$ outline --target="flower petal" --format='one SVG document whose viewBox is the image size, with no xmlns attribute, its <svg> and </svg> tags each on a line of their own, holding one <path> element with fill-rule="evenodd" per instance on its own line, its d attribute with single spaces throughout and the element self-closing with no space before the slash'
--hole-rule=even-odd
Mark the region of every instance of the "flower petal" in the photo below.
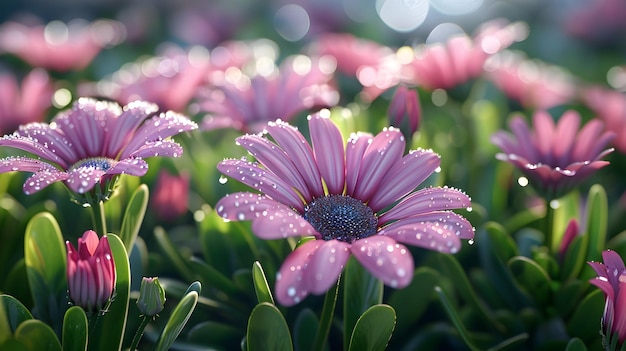
<svg viewBox="0 0 626 351">
<path fill-rule="evenodd" d="M 401 132 L 395 128 L 387 128 L 375 136 L 365 153 L 361 162 L 359 172 L 357 183 L 354 192 L 350 195 L 365 202 L 369 200 L 376 190 L 383 178 L 395 164 L 402 159 L 405 147 L 405 141 Z"/>
<path fill-rule="evenodd" d="M 418 191 L 411 194 L 404 199 L 390 210 L 379 217 L 379 223 L 382 224 L 396 220 L 399 220 L 428 212 L 471 207 L 471 199 L 464 193 L 457 189 L 445 187 L 430 187 Z"/>
<path fill-rule="evenodd" d="M 291 236 L 306 236 L 313 235 L 320 238 L 320 234 L 299 214 L 293 210 L 284 205 L 282 206 L 277 206 L 266 211 L 261 212 L 259 217 L 254 219 L 252 223 L 252 231 L 259 237 L 263 239 L 276 239 L 285 238 Z"/>
<path fill-rule="evenodd" d="M 106 141 L 103 150 L 107 156 L 112 158 L 117 157 L 122 149 L 128 144 L 143 121 L 148 117 L 158 111 L 158 105 L 143 101 L 135 101 L 124 106 L 122 111 L 118 118 L 113 119 L 109 121 L 109 136 Z"/>
<path fill-rule="evenodd" d="M 122 174 L 128 174 L 134 176 L 141 176 L 145 175 L 148 170 L 148 165 L 146 161 L 140 158 L 127 158 L 129 159 L 124 159 L 117 162 L 113 162 L 113 165 L 106 172 L 107 175 Z"/>
<path fill-rule="evenodd" d="M 27 179 L 23 185 L 23 190 L 25 194 L 30 195 L 35 193 L 56 182 L 62 181 L 67 179 L 68 175 L 67 173 L 59 171 L 56 168 L 52 167 L 49 169 L 45 169 L 37 172 Z"/>
<path fill-rule="evenodd" d="M 373 138 L 371 134 L 358 132 L 352 135 L 349 139 L 346 146 L 346 192 L 349 194 L 353 194 L 355 190 L 359 176 L 359 171 L 363 157 L 367 149 L 368 145 L 372 142 Z"/>
<path fill-rule="evenodd" d="M 321 174 L 328 188 L 329 194 L 339 194 L 343 193 L 345 180 L 345 166 L 344 143 L 340 131 L 330 119 L 322 116 L 319 112 L 309 117 L 309 127 L 315 158 Z"/>
<path fill-rule="evenodd" d="M 56 163 L 63 168 L 67 168 L 68 165 L 65 160 L 56 155 L 53 150 L 44 146 L 38 142 L 38 139 L 32 137 L 22 136 L 15 134 L 7 135 L 0 138 L 0 146 L 4 146 L 19 149 L 33 154 L 45 160 Z"/>
<path fill-rule="evenodd" d="M 360 263 L 370 272 L 376 277 L 382 280 L 384 284 L 394 288 L 402 288 L 407 286 L 411 281 L 413 276 L 414 264 L 413 259 L 408 249 L 391 238 L 380 235 L 376 235 L 370 237 L 358 240 L 352 243 L 351 252 Z"/>
<path fill-rule="evenodd" d="M 393 168 L 389 171 L 381 181 L 379 186 L 368 204 L 376 213 L 412 191 L 431 175 L 440 166 L 440 156 L 430 150 L 417 149 L 419 150 L 411 150 L 408 155 L 404 156 L 400 162 L 395 164 Z"/>
<path fill-rule="evenodd" d="M 279 177 L 272 173 L 260 167 L 255 163 L 239 160 L 224 160 L 217 165 L 218 170 L 224 174 L 233 178 L 267 195 L 273 199 L 296 209 L 301 212 L 305 209 L 302 199 L 294 191 L 292 187 Z"/>
<path fill-rule="evenodd" d="M 105 173 L 105 171 L 92 167 L 80 167 L 69 172 L 66 181 L 67 186 L 74 192 L 81 193 L 85 193 L 91 190 L 96 184 L 100 183 L 102 177 Z"/>
<path fill-rule="evenodd" d="M 287 150 L 289 155 L 306 182 L 310 191 L 314 197 L 318 196 L 322 196 L 324 192 L 321 181 L 321 175 L 315 161 L 312 149 L 302 134 L 294 127 L 284 122 L 278 120 L 275 122 L 269 122 L 267 125 L 267 130 L 277 143 L 283 150 Z"/>
<path fill-rule="evenodd" d="M 276 299 L 282 305 L 287 306 L 291 306 L 298 303 L 309 294 L 307 287 L 307 282 L 304 278 L 304 274 L 311 257 L 323 242 L 319 240 L 312 240 L 306 242 L 298 247 L 291 253 L 286 258 L 283 262 L 276 277 L 275 290 Z"/>
<path fill-rule="evenodd" d="M 135 157 L 144 158 L 160 156 L 165 157 L 180 157 L 183 152 L 183 148 L 177 143 L 171 140 L 160 140 L 156 141 L 152 141 L 146 142 L 142 145 L 136 150 L 128 154 L 127 158 Z"/>
<path fill-rule="evenodd" d="M 329 290 L 337 281 L 350 255 L 350 244 L 336 240 L 322 241 L 322 243 L 314 252 L 310 258 L 303 277 L 306 283 L 307 290 L 314 294 L 322 294 Z"/>
</svg>

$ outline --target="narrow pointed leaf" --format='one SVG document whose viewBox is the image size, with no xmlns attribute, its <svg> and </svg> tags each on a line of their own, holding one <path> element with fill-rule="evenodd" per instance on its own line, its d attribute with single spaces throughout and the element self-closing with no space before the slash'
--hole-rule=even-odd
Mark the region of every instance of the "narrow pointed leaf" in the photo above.
<svg viewBox="0 0 626 351">
<path fill-rule="evenodd" d="M 288 351 L 293 350 L 292 340 L 287 323 L 277 307 L 269 303 L 265 302 L 257 305 L 251 312 L 248 322 L 246 341 L 248 351 L 276 351 L 274 350 Z"/>
<path fill-rule="evenodd" d="M 410 330 L 419 320 L 425 310 L 432 302 L 434 295 L 434 288 L 438 281 L 439 277 L 439 273 L 428 267 L 421 267 L 415 270 L 413 279 L 409 285 L 405 288 L 392 291 L 387 303 L 395 309 L 397 317 L 396 334 L 401 335 Z M 407 301 L 411 301 L 411 308 L 405 308 Z"/>
<path fill-rule="evenodd" d="M 163 228 L 162 227 L 158 227 L 154 229 L 154 235 L 157 240 L 157 243 L 174 266 L 186 281 L 191 281 L 195 280 L 195 275 L 187 264 L 188 260 L 184 257 L 174 245 Z"/>
<path fill-rule="evenodd" d="M 566 327 L 569 335 L 575 335 L 583 340 L 588 341 L 598 337 L 600 326 L 600 321 L 603 313 L 605 301 L 603 292 L 599 289 L 595 289 L 580 301 L 571 317 L 567 321 Z"/>
<path fill-rule="evenodd" d="M 294 324 L 294 346 L 296 350 L 310 350 L 315 341 L 315 337 L 319 326 L 319 320 L 313 311 L 308 308 L 304 308 L 298 315 Z"/>
<path fill-rule="evenodd" d="M 355 325 L 348 350 L 351 351 L 370 351 L 385 350 L 388 343 L 391 338 L 395 326 L 396 316 L 394 309 L 390 305 L 379 304 L 371 307 L 362 314 Z"/>
<path fill-rule="evenodd" d="M 534 261 L 529 258 L 521 256 L 513 257 L 509 262 L 509 266 L 516 280 L 540 305 L 544 305 L 551 300 L 552 291 L 551 290 L 551 280 L 545 270 Z"/>
<path fill-rule="evenodd" d="M 88 323 L 86 315 L 83 309 L 78 306 L 73 306 L 68 309 L 65 314 L 63 326 L 62 343 L 63 351 L 86 351 L 88 344 Z"/>
<path fill-rule="evenodd" d="M 156 350 L 159 351 L 164 351 L 169 349 L 181 332 L 195 309 L 198 299 L 200 286 L 196 282 L 191 284 L 186 293 L 177 305 L 171 315 L 158 340 Z"/>
<path fill-rule="evenodd" d="M 149 192 L 147 185 L 141 184 L 134 192 L 126 208 L 121 227 L 120 234 L 120 238 L 124 244 L 129 255 L 139 231 L 145 215 L 146 209 L 148 204 Z"/>
<path fill-rule="evenodd" d="M 126 249 L 124 244 L 118 236 L 113 234 L 108 234 L 107 236 L 115 264 L 116 272 L 116 282 L 114 299 L 111 303 L 107 311 L 98 321 L 98 327 L 92 332 L 88 341 L 90 351 L 100 351 L 121 350 L 123 338 L 125 330 L 129 305 L 130 285 L 131 280 L 129 262 Z"/>
<path fill-rule="evenodd" d="M 255 261 L 253 265 L 252 272 L 254 284 L 255 292 L 257 297 L 258 303 L 266 302 L 274 304 L 273 297 L 264 272 L 262 267 L 259 261 Z"/>
<path fill-rule="evenodd" d="M 481 350 L 475 345 L 471 339 L 467 330 L 461 319 L 459 314 L 450 301 L 446 294 L 438 285 L 435 289 L 445 310 L 455 326 L 458 332 L 461 336 L 466 345 L 470 350 L 475 351 Z"/>
<path fill-rule="evenodd" d="M 587 215 L 586 222 L 587 224 L 586 233 L 589 237 L 589 241 L 586 258 L 587 261 L 597 261 L 601 260 L 601 253 L 604 249 L 606 244 L 608 215 L 608 202 L 606 193 L 603 187 L 599 184 L 595 184 L 590 188 L 587 201 Z"/>
</svg>

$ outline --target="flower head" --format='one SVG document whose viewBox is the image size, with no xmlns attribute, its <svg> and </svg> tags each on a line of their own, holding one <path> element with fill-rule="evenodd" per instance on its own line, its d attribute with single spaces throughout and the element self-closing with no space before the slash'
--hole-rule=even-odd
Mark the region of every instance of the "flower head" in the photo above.
<svg viewBox="0 0 626 351">
<path fill-rule="evenodd" d="M 602 252 L 603 263 L 595 262 L 587 262 L 596 272 L 598 276 L 590 280 L 590 283 L 598 287 L 604 292 L 606 299 L 604 313 L 602 319 L 602 331 L 605 338 L 612 339 L 612 334 L 616 334 L 619 340 L 619 344 L 623 344 L 626 339 L 626 269 L 623 260 L 616 251 L 607 250 Z"/>
<path fill-rule="evenodd" d="M 418 129 L 421 117 L 421 108 L 418 94 L 415 89 L 410 89 L 406 86 L 401 84 L 397 88 L 393 96 L 388 109 L 388 114 L 391 124 L 401 128 L 401 126 L 407 125 L 408 129 L 409 135 L 413 134 Z"/>
<path fill-rule="evenodd" d="M 99 311 L 105 307 L 113 292 L 116 280 L 116 275 L 115 266 L 108 240 L 106 236 L 99 239 L 97 233 L 91 230 L 87 230 L 78 241 L 78 250 L 68 241 L 66 241 L 67 255 L 67 273 L 69 296 L 74 304 L 82 307 L 88 311 Z"/>
<path fill-rule="evenodd" d="M 484 62 L 492 55 L 525 38 L 527 29 L 523 23 L 506 24 L 503 20 L 493 20 L 482 25 L 476 32 L 473 38 L 465 34 L 454 36 L 442 43 L 427 44 L 417 47 L 414 51 L 414 57 L 409 62 L 404 64 L 402 70 L 402 80 L 422 86 L 430 90 L 439 89 L 450 89 L 482 74 Z"/>
<path fill-rule="evenodd" d="M 608 129 L 616 133 L 616 137 L 612 141 L 612 145 L 616 147 L 621 153 L 626 153 L 626 94 L 621 92 L 596 86 L 586 89 L 582 93 L 582 97 L 587 106 L 603 121 Z"/>
<path fill-rule="evenodd" d="M 10 74 L 0 74 L 0 118 L 0 134 L 3 135 L 15 131 L 20 125 L 32 122 L 40 122 L 44 119 L 46 112 L 52 105 L 53 86 L 46 71 L 42 69 L 34 69 L 27 74 L 23 79 L 20 87 L 14 76 Z"/>
<path fill-rule="evenodd" d="M 216 204 L 217 213 L 227 220 L 252 220 L 252 231 L 262 239 L 278 239 L 293 236 L 313 236 L 315 240 L 308 241 L 296 248 L 285 260 L 276 278 L 276 297 L 283 306 L 296 304 L 309 294 L 321 294 L 330 288 L 336 281 L 351 254 L 375 276 L 391 287 L 403 288 L 409 284 L 413 276 L 414 262 L 406 244 L 446 253 L 455 253 L 461 248 L 461 239 L 473 239 L 474 231 L 468 220 L 450 210 L 471 206 L 469 197 L 457 189 L 436 187 L 414 190 L 440 166 L 439 156 L 430 150 L 413 150 L 404 156 L 405 140 L 399 130 L 390 127 L 375 136 L 365 133 L 354 134 L 344 143 L 339 130 L 327 116 L 327 109 L 309 117 L 310 145 L 297 129 L 282 121 L 268 123 L 265 134 L 241 136 L 236 141 L 255 157 L 257 162 L 241 160 L 225 160 L 217 165 L 222 173 L 256 189 L 262 193 L 243 192 L 227 195 Z"/>
<path fill-rule="evenodd" d="M 500 160 L 509 162 L 516 166 L 529 180 L 531 185 L 540 192 L 543 197 L 549 199 L 558 198 L 571 190 L 597 170 L 609 164 L 601 159 L 614 149 L 605 149 L 614 136 L 613 132 L 603 131 L 603 124 L 598 120 L 589 121 L 579 132 L 581 116 L 575 111 L 571 110 L 564 113 L 556 124 L 548 113 L 544 111 L 538 111 L 533 116 L 533 130 L 531 130 L 522 116 L 518 114 L 510 120 L 509 124 L 513 134 L 503 131 L 496 132 L 491 138 L 492 142 L 503 151 L 495 156 Z"/>
<path fill-rule="evenodd" d="M 122 174 L 141 176 L 147 172 L 148 166 L 144 158 L 155 156 L 179 157 L 182 153 L 182 146 L 168 138 L 179 133 L 197 128 L 196 124 L 184 116 L 170 112 L 153 115 L 157 110 L 157 105 L 139 101 L 128 104 L 122 108 L 114 103 L 99 101 L 87 98 L 80 98 L 73 106 L 71 110 L 60 113 L 49 124 L 41 123 L 33 123 L 21 126 L 15 133 L 0 138 L 0 146 L 16 148 L 30 153 L 35 157 L 16 156 L 0 159 L 0 173 L 14 171 L 34 172 L 23 185 L 25 194 L 31 194 L 41 190 L 54 182 L 63 181 L 71 191 L 80 194 L 88 192 L 97 184 L 103 185 L 117 175 Z"/>
<path fill-rule="evenodd" d="M 208 114 L 202 122 L 202 129 L 207 130 L 228 127 L 246 131 L 259 132 L 267 122 L 280 118 L 288 121 L 300 112 L 332 106 L 338 103 L 339 96 L 331 81 L 334 73 L 334 65 L 324 58 L 312 58 L 302 55 L 287 58 L 279 67 L 273 67 L 273 63 L 269 64 L 268 60 L 260 59 L 255 65 L 256 69 L 250 74 L 233 67 L 225 71 L 223 77 L 215 74 L 206 90 L 201 92 L 200 109 Z"/>
<path fill-rule="evenodd" d="M 14 54 L 34 66 L 63 72 L 82 69 L 87 66 L 104 47 L 117 44 L 123 40 L 125 33 L 123 25 L 117 21 L 101 19 L 91 23 L 83 20 L 76 20 L 66 23 L 59 21 L 53 21 L 45 25 L 39 24 L 29 24 L 17 22 L 5 22 L 0 28 L 0 49 Z"/>
<path fill-rule="evenodd" d="M 136 303 L 139 310 L 143 315 L 153 317 L 157 315 L 163 309 L 166 300 L 165 295 L 165 291 L 157 277 L 143 277 L 142 279 L 138 298 Z"/>
</svg>

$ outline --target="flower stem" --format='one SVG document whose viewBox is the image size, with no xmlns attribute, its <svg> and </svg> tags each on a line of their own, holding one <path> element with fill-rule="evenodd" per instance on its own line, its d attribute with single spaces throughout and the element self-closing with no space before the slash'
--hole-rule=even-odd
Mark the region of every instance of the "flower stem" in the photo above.
<svg viewBox="0 0 626 351">
<path fill-rule="evenodd" d="M 320 322 L 317 330 L 314 342 L 312 349 L 314 351 L 322 351 L 326 343 L 333 317 L 338 293 L 341 277 L 340 277 L 337 283 L 334 288 L 332 288 L 326 293 L 324 301 L 320 318 Z"/>
<path fill-rule="evenodd" d="M 554 238 L 553 237 L 553 233 L 554 209 L 552 206 L 551 201 L 546 201 L 546 212 L 544 220 L 544 231 L 546 240 L 545 242 L 550 252 L 557 250 L 555 243 L 553 243 Z"/>
<path fill-rule="evenodd" d="M 92 218 L 95 231 L 101 236 L 106 235 L 107 233 L 105 213 L 104 206 L 104 202 L 97 198 L 93 198 L 90 202 L 91 207 L 92 211 Z"/>
<path fill-rule="evenodd" d="M 144 331 L 149 322 L 151 318 L 147 316 L 143 316 L 143 317 L 142 321 L 135 334 L 132 340 L 131 345 L 129 350 L 132 351 L 136 350 L 137 347 L 140 340 L 144 333 Z"/>
</svg>

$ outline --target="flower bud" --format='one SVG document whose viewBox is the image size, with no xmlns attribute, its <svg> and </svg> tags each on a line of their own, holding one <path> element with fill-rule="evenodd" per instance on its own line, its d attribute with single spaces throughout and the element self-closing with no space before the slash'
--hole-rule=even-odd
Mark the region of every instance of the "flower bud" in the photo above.
<svg viewBox="0 0 626 351">
<path fill-rule="evenodd" d="M 102 310 L 106 305 L 112 295 L 115 284 L 116 274 L 114 262 L 108 240 L 106 236 L 99 239 L 97 233 L 88 229 L 78 241 L 78 250 L 68 241 L 66 241 L 67 255 L 67 278 L 68 282 L 69 296 L 74 304 L 80 306 L 89 312 Z"/>
<path fill-rule="evenodd" d="M 166 300 L 165 295 L 165 291 L 161 285 L 157 277 L 152 278 L 144 277 L 143 276 L 140 288 L 139 297 L 137 301 L 137 306 L 139 310 L 143 315 L 152 317 L 159 313 L 164 308 L 164 304 Z"/>
</svg>

